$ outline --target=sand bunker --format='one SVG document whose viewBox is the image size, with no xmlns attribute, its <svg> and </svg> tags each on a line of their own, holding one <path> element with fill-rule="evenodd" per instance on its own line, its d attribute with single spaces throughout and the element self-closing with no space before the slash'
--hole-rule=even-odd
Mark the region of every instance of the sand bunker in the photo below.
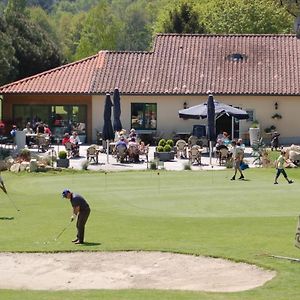
<svg viewBox="0 0 300 300">
<path fill-rule="evenodd" d="M 249 290 L 262 285 L 273 278 L 277 274 L 273 271 L 268 271 L 249 264 L 232 262 L 227 260 L 178 254 L 155 252 L 133 252 L 84 252 L 48 254 L 40 253 L 0 253 L 0 289 L 9 289 L 50 290 L 104 289 L 155 289 L 228 292 Z"/>
</svg>

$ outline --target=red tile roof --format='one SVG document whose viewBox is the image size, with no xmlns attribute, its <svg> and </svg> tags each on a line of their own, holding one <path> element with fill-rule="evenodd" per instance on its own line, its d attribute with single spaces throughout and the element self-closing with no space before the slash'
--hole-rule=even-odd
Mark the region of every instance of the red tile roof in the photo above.
<svg viewBox="0 0 300 300">
<path fill-rule="evenodd" d="M 0 93 L 78 93 L 101 94 L 112 90 L 116 87 L 124 94 L 206 94 L 208 90 L 216 94 L 277 95 L 300 95 L 300 40 L 293 35 L 193 35 L 161 34 L 156 37 L 153 52 L 123 52 L 101 51 L 96 55 L 77 62 L 54 69 L 7 85 L 0 88 Z"/>
</svg>

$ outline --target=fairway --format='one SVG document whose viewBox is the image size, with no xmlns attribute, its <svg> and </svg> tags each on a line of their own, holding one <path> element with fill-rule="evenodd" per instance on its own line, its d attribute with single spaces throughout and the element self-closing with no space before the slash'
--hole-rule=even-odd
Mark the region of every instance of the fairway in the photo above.
<svg viewBox="0 0 300 300">
<path fill-rule="evenodd" d="M 8 252 L 107 251 L 136 250 L 173 252 L 217 257 L 254 264 L 277 272 L 277 277 L 262 287 L 239 293 L 218 293 L 141 290 L 60 292 L 37 292 L 4 290 L 0 291 L 0 298 L 7 299 L 69 299 L 200 299 L 290 299 L 299 299 L 300 291 L 298 280 L 300 273 L 300 264 L 270 258 L 267 254 L 299 257 L 299 250 L 293 246 L 297 219 L 300 209 L 299 195 L 300 187 L 300 174 L 298 170 L 288 170 L 289 176 L 296 181 L 290 186 L 281 178 L 277 186 L 273 185 L 274 169 L 252 169 L 246 171 L 247 181 L 230 181 L 231 170 L 217 171 L 182 171 L 178 172 L 164 171 L 123 172 L 113 173 L 77 172 L 22 174 L 1 173 L 10 195 L 21 211 L 17 212 L 5 194 L 1 194 L 1 204 L 0 221 L 1 227 L 0 252 Z M 70 241 L 75 236 L 75 227 L 71 225 L 55 242 L 55 238 L 68 223 L 71 215 L 71 207 L 67 200 L 61 198 L 61 191 L 66 188 L 83 195 L 89 201 L 92 211 L 86 229 L 86 244 L 82 246 L 73 245 Z"/>
</svg>

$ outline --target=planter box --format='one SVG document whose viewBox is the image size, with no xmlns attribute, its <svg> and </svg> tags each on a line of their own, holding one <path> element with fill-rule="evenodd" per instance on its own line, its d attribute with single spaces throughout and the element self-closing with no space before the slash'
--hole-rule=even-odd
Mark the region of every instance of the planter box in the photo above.
<svg viewBox="0 0 300 300">
<path fill-rule="evenodd" d="M 254 144 L 259 142 L 260 136 L 260 129 L 258 128 L 249 128 L 249 132 L 250 146 L 252 146 Z"/>
<path fill-rule="evenodd" d="M 172 152 L 154 152 L 154 158 L 158 159 L 160 161 L 169 161 L 174 160 L 175 153 L 173 152 L 175 151 L 170 151 Z"/>
<path fill-rule="evenodd" d="M 69 159 L 57 159 L 57 167 L 66 168 L 68 168 L 70 164 Z"/>
</svg>

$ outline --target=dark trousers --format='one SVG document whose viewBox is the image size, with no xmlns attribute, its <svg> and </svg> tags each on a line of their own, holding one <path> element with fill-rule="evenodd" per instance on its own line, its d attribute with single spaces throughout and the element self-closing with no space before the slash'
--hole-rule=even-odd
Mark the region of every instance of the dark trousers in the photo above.
<svg viewBox="0 0 300 300">
<path fill-rule="evenodd" d="M 277 180 L 280 175 L 280 174 L 284 174 L 282 175 L 286 178 L 284 179 L 287 179 L 287 174 L 285 170 L 286 169 L 277 169 L 276 177 L 275 180 Z"/>
<path fill-rule="evenodd" d="M 90 213 L 90 209 L 86 209 L 88 210 L 80 211 L 77 218 L 77 225 L 76 223 L 77 231 L 77 236 L 78 240 L 82 243 L 84 242 L 84 237 L 85 225 L 88 219 Z"/>
</svg>

